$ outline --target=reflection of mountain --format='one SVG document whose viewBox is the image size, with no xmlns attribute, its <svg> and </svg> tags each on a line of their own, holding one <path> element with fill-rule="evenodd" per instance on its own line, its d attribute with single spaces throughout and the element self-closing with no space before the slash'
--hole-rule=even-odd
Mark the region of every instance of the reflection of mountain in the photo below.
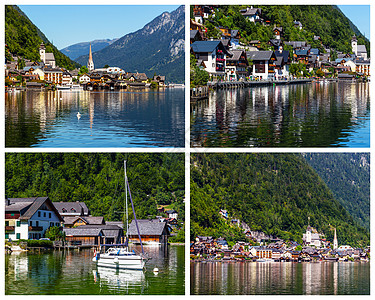
<svg viewBox="0 0 375 300">
<path fill-rule="evenodd" d="M 192 146 L 230 146 L 315 147 L 341 146 L 350 144 L 353 131 L 364 124 L 369 116 L 369 84 L 355 84 L 338 82 L 322 85 L 318 84 L 279 86 L 272 88 L 256 88 L 232 91 L 218 91 L 212 94 L 209 101 L 199 103 L 193 106 L 192 121 Z"/>
</svg>

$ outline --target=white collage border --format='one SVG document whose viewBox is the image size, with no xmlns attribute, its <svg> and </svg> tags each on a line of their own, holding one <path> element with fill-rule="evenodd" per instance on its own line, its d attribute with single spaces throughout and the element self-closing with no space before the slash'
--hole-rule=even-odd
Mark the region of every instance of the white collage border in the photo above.
<svg viewBox="0 0 375 300">
<path fill-rule="evenodd" d="M 371 34 L 370 41 L 374 40 L 375 32 L 373 24 L 375 13 L 374 6 L 370 0 L 361 0 L 351 1 L 345 0 L 337 1 L 311 0 L 307 1 L 289 0 L 259 0 L 255 1 L 245 0 L 241 1 L 233 0 L 194 1 L 190 0 L 162 0 L 158 1 L 142 0 L 135 1 L 125 0 L 109 0 L 105 1 L 95 0 L 57 0 L 53 1 L 49 0 L 5 0 L 0 11 L 1 36 L 3 45 L 0 49 L 0 57 L 5 57 L 4 48 L 4 5 L 105 5 L 185 5 L 185 148 L 82 148 L 5 148 L 5 116 L 4 109 L 0 116 L 1 139 L 0 156 L 0 175 L 1 181 L 0 185 L 1 195 L 5 195 L 5 153 L 20 152 L 174 152 L 185 153 L 185 235 L 186 239 L 185 246 L 185 295 L 172 297 L 192 297 L 201 299 L 205 296 L 190 296 L 190 257 L 189 253 L 190 221 L 190 153 L 215 152 L 260 153 L 264 152 L 275 153 L 328 152 L 332 153 L 355 152 L 365 152 L 370 153 L 370 164 L 375 148 L 373 138 L 375 127 L 375 122 L 370 121 L 370 148 L 190 148 L 190 122 L 189 79 L 190 51 L 189 47 L 190 11 L 189 6 L 196 4 L 221 4 L 226 5 L 230 4 L 279 5 L 285 4 L 292 5 L 360 5 L 370 5 L 370 22 Z M 4 272 L 5 268 L 3 247 L 0 247 L 0 266 L 1 272 L 0 295 L 5 295 L 5 287 Z M 371 280 L 370 293 L 374 294 L 375 285 L 374 281 L 375 271 L 371 267 Z M 374 82 L 370 84 L 370 104 L 371 97 L 374 93 Z M 374 222 L 371 222 L 371 241 L 374 237 Z M 371 179 L 375 178 L 374 168 L 370 168 Z M 374 216 L 374 209 L 370 202 L 370 216 Z M 0 236 L 4 236 L 4 226 L 0 226 Z M 269 298 L 274 296 L 265 296 L 249 295 L 249 297 L 256 297 Z M 371 184 L 370 195 L 374 195 L 374 184 Z M 2 206 L 1 217 L 4 225 L 4 207 Z M 373 62 L 370 68 L 371 74 L 375 74 Z M 144 298 L 164 297 L 166 296 L 140 296 Z M 371 107 L 370 120 L 374 119 L 374 113 Z M 371 53 L 370 57 L 374 57 L 374 47 L 371 47 Z M 2 86 L 4 86 L 4 74 L 1 74 Z M 3 87 L 1 93 L 1 99 L 5 99 Z M 101 295 L 92 297 L 114 297 Z M 83 296 L 69 296 L 77 299 Z M 24 296 L 6 296 L 20 298 Z M 335 298 L 344 296 L 326 296 Z M 4 100 L 1 107 L 5 108 Z M 33 298 L 39 296 L 27 296 Z M 125 296 L 129 297 L 140 297 L 138 296 Z M 215 299 L 222 296 L 214 296 Z M 242 296 L 230 296 L 238 298 Z"/>
</svg>

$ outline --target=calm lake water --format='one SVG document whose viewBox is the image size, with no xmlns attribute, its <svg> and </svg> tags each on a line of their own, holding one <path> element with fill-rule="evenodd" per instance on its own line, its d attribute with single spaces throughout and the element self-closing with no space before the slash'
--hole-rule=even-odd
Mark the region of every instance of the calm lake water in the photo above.
<svg viewBox="0 0 375 300">
<path fill-rule="evenodd" d="M 191 104 L 191 147 L 352 147 L 356 148 L 370 147 L 370 108 L 369 83 L 341 82 L 297 84 L 279 86 L 226 90 L 220 90 L 211 92 L 209 99 Z"/>
<path fill-rule="evenodd" d="M 46 254 L 11 254 L 5 256 L 5 294 L 10 295 L 109 295 L 119 295 L 142 294 L 146 295 L 185 294 L 185 281 L 184 246 L 169 246 L 166 253 L 162 247 L 145 246 L 145 250 L 152 258 L 146 265 L 146 271 L 118 270 L 108 268 L 96 267 L 95 263 L 91 261 L 93 254 L 92 250 L 74 251 L 57 251 Z M 156 266 L 160 272 L 156 275 L 152 272 Z"/>
<path fill-rule="evenodd" d="M 274 262 L 268 263 L 258 263 L 254 262 L 236 263 L 220 262 L 196 263 L 192 262 L 190 267 L 191 277 L 191 294 L 230 295 L 370 295 L 370 263 L 333 262 L 311 263 Z"/>
<path fill-rule="evenodd" d="M 142 92 L 113 91 L 27 91 L 5 94 L 5 133 L 6 147 L 184 147 L 185 133 L 185 112 L 184 89 L 164 89 L 166 90 Z M 77 118 L 78 111 L 82 117 Z"/>
</svg>

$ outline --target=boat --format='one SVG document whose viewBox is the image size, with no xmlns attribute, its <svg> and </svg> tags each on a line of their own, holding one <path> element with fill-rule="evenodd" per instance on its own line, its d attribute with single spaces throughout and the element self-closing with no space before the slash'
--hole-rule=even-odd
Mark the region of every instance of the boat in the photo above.
<svg viewBox="0 0 375 300">
<path fill-rule="evenodd" d="M 83 86 L 82 86 L 79 84 L 73 84 L 71 87 L 72 90 L 83 90 Z"/>
<path fill-rule="evenodd" d="M 71 88 L 71 86 L 69 85 L 58 85 L 55 87 L 59 90 L 70 90 Z"/>
<path fill-rule="evenodd" d="M 272 262 L 275 260 L 268 258 L 260 258 L 255 261 L 257 262 Z"/>
<path fill-rule="evenodd" d="M 125 204 L 126 211 L 123 212 L 126 217 L 126 241 L 124 245 L 101 245 L 105 247 L 109 246 L 108 250 L 103 254 L 99 252 L 95 252 L 92 261 L 96 263 L 98 267 L 106 267 L 120 269 L 143 270 L 148 259 L 144 253 L 143 246 L 133 203 L 131 196 L 129 184 L 126 173 L 126 161 L 124 161 L 125 185 Z M 134 252 L 129 250 L 128 241 L 129 241 L 128 234 L 129 230 L 128 215 L 128 203 L 127 199 L 128 192 L 131 203 L 133 214 L 136 225 L 138 232 L 139 241 L 141 246 L 142 251 L 141 255 Z"/>
</svg>

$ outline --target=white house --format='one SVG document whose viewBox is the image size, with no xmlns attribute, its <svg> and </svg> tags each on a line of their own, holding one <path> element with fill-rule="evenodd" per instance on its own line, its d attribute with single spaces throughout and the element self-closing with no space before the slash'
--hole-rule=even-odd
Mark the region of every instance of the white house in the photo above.
<svg viewBox="0 0 375 300">
<path fill-rule="evenodd" d="M 90 82 L 91 79 L 90 78 L 87 74 L 83 74 L 83 75 L 79 77 L 79 83 L 81 84 L 85 84 L 89 82 Z"/>
<path fill-rule="evenodd" d="M 39 239 L 44 237 L 46 231 L 49 227 L 60 226 L 63 220 L 62 218 L 51 201 L 48 197 L 35 197 L 33 198 L 9 198 L 5 199 L 5 238 L 14 240 L 25 239 Z"/>
<path fill-rule="evenodd" d="M 246 53 L 247 54 L 247 58 L 253 62 L 252 71 L 252 76 L 256 77 L 260 77 L 262 79 L 267 79 L 274 78 L 275 76 L 276 57 L 274 52 L 272 51 L 251 51 Z"/>
<path fill-rule="evenodd" d="M 215 40 L 215 41 L 212 40 L 208 41 L 195 41 L 191 46 L 191 50 L 194 55 L 199 63 L 204 62 L 205 69 L 210 75 L 224 78 L 225 74 L 226 60 L 228 53 L 221 41 Z"/>
</svg>

